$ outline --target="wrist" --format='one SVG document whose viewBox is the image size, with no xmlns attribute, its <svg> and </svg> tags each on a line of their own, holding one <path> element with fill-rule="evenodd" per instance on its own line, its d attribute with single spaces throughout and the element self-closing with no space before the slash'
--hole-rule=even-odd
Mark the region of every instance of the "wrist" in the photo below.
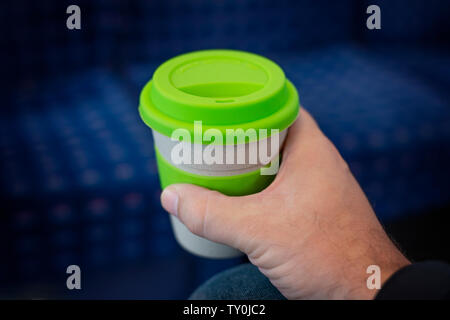
<svg viewBox="0 0 450 320">
<path fill-rule="evenodd" d="M 343 299 L 358 300 L 370 300 L 374 299 L 385 283 L 390 278 L 398 271 L 406 266 L 410 264 L 410 263 L 404 256 L 400 254 L 394 260 L 387 264 L 383 264 L 377 265 L 376 264 L 368 265 L 365 268 L 366 274 L 359 280 L 354 282 L 346 297 Z M 376 266 L 371 269 L 368 269 L 369 266 Z"/>
</svg>

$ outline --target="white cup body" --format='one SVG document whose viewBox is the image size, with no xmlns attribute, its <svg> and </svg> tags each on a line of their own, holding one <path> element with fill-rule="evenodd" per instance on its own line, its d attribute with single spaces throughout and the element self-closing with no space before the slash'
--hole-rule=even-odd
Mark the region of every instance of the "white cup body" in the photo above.
<svg viewBox="0 0 450 320">
<path fill-rule="evenodd" d="M 258 157 L 257 163 L 248 160 L 248 156 L 245 163 L 225 163 L 219 164 L 215 163 L 211 164 L 195 164 L 175 163 L 172 160 L 172 151 L 175 146 L 181 143 L 186 143 L 192 152 L 195 150 L 193 145 L 188 142 L 180 142 L 164 135 L 152 129 L 155 146 L 161 155 L 167 162 L 181 170 L 194 174 L 205 176 L 230 176 L 242 174 L 260 169 L 265 166 L 273 159 L 277 157 L 280 149 L 287 135 L 287 129 L 286 129 L 267 139 L 267 143 L 263 144 L 257 141 L 239 145 L 227 145 L 221 146 L 224 157 L 232 149 L 234 155 L 244 151 L 247 156 L 255 152 L 262 144 L 267 148 L 265 155 L 270 155 L 270 159 L 266 162 L 261 162 Z M 172 225 L 177 242 L 187 251 L 202 257 L 220 259 L 237 257 L 243 254 L 240 251 L 231 247 L 202 238 L 192 233 L 175 216 L 170 216 Z M 279 141 L 273 147 L 277 149 L 272 151 L 272 139 L 276 139 Z M 202 144 L 201 148 L 202 152 L 207 146 Z M 195 159 L 192 154 L 191 159 Z"/>
</svg>

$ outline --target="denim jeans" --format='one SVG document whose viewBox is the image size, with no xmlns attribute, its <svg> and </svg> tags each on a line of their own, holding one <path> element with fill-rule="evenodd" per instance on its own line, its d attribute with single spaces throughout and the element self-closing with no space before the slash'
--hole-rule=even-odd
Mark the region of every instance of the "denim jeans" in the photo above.
<svg viewBox="0 0 450 320">
<path fill-rule="evenodd" d="M 189 299 L 192 300 L 284 300 L 286 299 L 254 265 L 248 264 L 244 264 L 219 273 L 210 279 L 193 292 Z"/>
</svg>

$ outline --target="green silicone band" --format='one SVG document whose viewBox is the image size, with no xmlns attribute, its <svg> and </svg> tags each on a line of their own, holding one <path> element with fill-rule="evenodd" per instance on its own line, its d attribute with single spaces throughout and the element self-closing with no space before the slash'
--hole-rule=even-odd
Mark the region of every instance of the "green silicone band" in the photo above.
<svg viewBox="0 0 450 320">
<path fill-rule="evenodd" d="M 267 187 L 274 179 L 276 175 L 261 175 L 259 170 L 254 171 L 238 175 L 228 176 L 203 176 L 187 172 L 174 166 L 164 159 L 155 146 L 155 150 L 161 186 L 163 189 L 171 184 L 184 183 L 193 184 L 217 191 L 230 196 L 239 196 L 253 194 L 261 191 Z"/>
</svg>

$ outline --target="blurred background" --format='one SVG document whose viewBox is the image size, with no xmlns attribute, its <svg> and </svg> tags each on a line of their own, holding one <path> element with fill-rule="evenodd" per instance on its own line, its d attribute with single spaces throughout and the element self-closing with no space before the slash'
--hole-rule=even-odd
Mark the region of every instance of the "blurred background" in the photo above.
<svg viewBox="0 0 450 320">
<path fill-rule="evenodd" d="M 324 131 L 341 151 L 387 230 L 412 260 L 437 259 L 450 261 L 450 243 L 448 235 L 450 208 L 450 3 L 446 0 L 275 0 L 98 0 L 42 1 L 7 0 L 0 3 L 1 108 L 0 113 L 0 298 L 55 298 L 184 299 L 201 283 L 216 273 L 245 261 L 241 259 L 216 261 L 195 257 L 183 251 L 175 242 L 167 215 L 159 205 L 160 190 L 150 129 L 140 120 L 137 110 L 139 92 L 159 64 L 177 54 L 208 48 L 227 48 L 245 50 L 264 55 L 278 63 L 298 89 L 301 102 L 315 117 Z M 82 290 L 66 290 L 66 266 L 78 264 L 82 271 Z M 373 4 L 380 5 L 382 30 L 366 29 L 367 7 Z M 71 3 L 81 7 L 81 30 L 68 30 L 66 9 Z"/>
</svg>

